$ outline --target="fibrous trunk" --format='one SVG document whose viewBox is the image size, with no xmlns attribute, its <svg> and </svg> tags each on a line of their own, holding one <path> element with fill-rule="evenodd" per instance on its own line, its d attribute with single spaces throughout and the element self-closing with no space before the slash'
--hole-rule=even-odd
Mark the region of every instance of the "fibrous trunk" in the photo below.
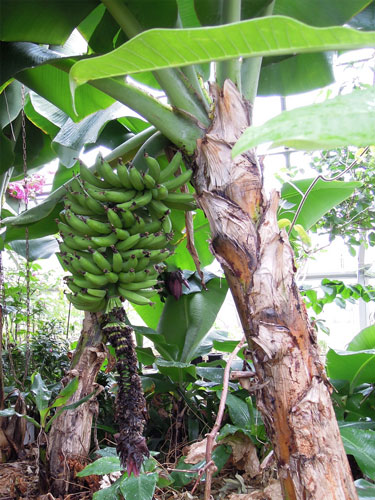
<svg viewBox="0 0 375 500">
<path fill-rule="evenodd" d="M 275 191 L 267 199 L 263 191 L 262 171 L 254 154 L 246 153 L 232 160 L 231 149 L 243 130 L 250 125 L 249 106 L 230 81 L 226 81 L 223 90 L 213 87 L 212 92 L 215 103 L 215 114 L 213 122 L 205 137 L 198 143 L 197 170 L 195 178 L 199 204 L 209 220 L 212 237 L 212 251 L 221 264 L 231 289 L 247 339 L 251 348 L 257 379 L 257 403 L 274 448 L 285 499 L 295 500 L 352 500 L 357 498 L 356 492 L 330 398 L 330 387 L 320 360 L 316 338 L 294 279 L 294 258 L 286 232 L 279 229 L 276 218 L 279 196 Z"/>
<path fill-rule="evenodd" d="M 50 492 L 57 496 L 64 496 L 71 488 L 74 482 L 72 467 L 76 461 L 85 466 L 90 449 L 92 422 L 93 416 L 97 411 L 97 401 L 89 400 L 73 410 L 67 410 L 57 417 L 52 426 L 48 438 L 48 457 L 51 486 Z M 70 369 L 66 377 L 66 383 L 78 375 L 78 389 L 72 396 L 67 404 L 71 404 L 78 401 L 93 392 L 96 387 L 96 378 L 102 364 L 106 357 L 106 350 L 102 340 L 102 336 L 97 315 L 86 312 L 80 339 L 72 361 Z"/>
</svg>

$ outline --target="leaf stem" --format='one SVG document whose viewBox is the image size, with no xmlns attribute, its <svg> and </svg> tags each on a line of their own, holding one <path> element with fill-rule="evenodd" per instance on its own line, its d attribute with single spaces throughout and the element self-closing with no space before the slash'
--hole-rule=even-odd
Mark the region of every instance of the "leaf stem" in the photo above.
<svg viewBox="0 0 375 500">
<path fill-rule="evenodd" d="M 244 97 L 253 105 L 257 94 L 263 56 L 258 57 L 248 58 L 244 59 L 242 63 L 241 74 L 241 84 Z M 274 8 L 275 0 L 272 0 L 270 4 L 265 9 L 263 17 L 271 16 Z"/>
<path fill-rule="evenodd" d="M 197 125 L 181 116 L 170 108 L 164 105 L 152 96 L 135 86 L 125 82 L 121 79 L 117 78 L 106 78 L 108 79 L 91 80 L 90 84 L 118 101 L 131 108 L 145 118 L 175 144 L 189 154 L 193 154 L 196 147 L 196 140 L 203 135 L 203 131 Z"/>
<path fill-rule="evenodd" d="M 235 58 L 217 63 L 216 68 L 216 82 L 222 87 L 226 79 L 230 79 L 237 87 L 241 92 L 241 61 L 239 58 Z M 228 24 L 240 21 L 241 19 L 241 0 L 225 0 L 222 5 L 222 24 Z"/>
<path fill-rule="evenodd" d="M 168 97 L 172 105 L 178 109 L 182 109 L 200 121 L 203 125 L 208 126 L 209 122 L 208 116 L 202 104 L 196 99 L 195 100 L 179 75 L 177 69 L 167 68 L 153 72 L 156 79 Z M 101 0 L 102 2 L 127 36 L 131 38 L 142 32 L 143 28 L 130 10 L 124 4 L 122 0 Z"/>
</svg>

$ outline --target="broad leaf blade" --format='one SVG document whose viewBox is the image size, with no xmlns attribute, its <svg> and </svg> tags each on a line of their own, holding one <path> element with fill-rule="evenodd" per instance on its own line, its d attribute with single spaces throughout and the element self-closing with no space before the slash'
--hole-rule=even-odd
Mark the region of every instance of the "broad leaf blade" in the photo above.
<svg viewBox="0 0 375 500">
<path fill-rule="evenodd" d="M 271 143 L 271 147 L 285 146 L 297 149 L 309 150 L 328 149 L 350 145 L 355 146 L 365 146 L 372 143 L 374 139 L 375 121 L 375 88 L 371 88 L 364 90 L 356 90 L 347 95 L 341 95 L 318 104 L 307 106 L 284 112 L 259 127 L 248 127 L 232 149 L 232 156 L 234 157 L 262 143 Z M 356 120 L 352 120 L 354 111 L 356 116 Z"/>
<path fill-rule="evenodd" d="M 120 485 L 120 489 L 126 499 L 127 498 L 133 500 L 152 500 L 154 493 L 158 476 L 158 473 L 153 473 L 149 474 L 141 474 L 137 477 L 133 476 L 125 479 Z"/>
<path fill-rule="evenodd" d="M 370 478 L 374 480 L 375 478 L 375 431 L 349 428 L 342 428 L 340 431 L 346 453 L 354 456 L 363 473 Z"/>
<path fill-rule="evenodd" d="M 238 57 L 273 56 L 300 53 L 305 53 L 341 49 L 351 49 L 375 46 L 374 34 L 369 32 L 363 33 L 345 27 L 323 28 L 313 28 L 288 17 L 274 16 L 245 21 L 217 27 L 174 30 L 167 30 L 154 29 L 141 33 L 117 49 L 105 55 L 79 61 L 71 69 L 70 76 L 77 86 L 91 80 L 160 69 L 171 67 L 177 67 L 213 61 L 221 61 Z"/>
<path fill-rule="evenodd" d="M 83 477 L 95 474 L 96 475 L 100 475 L 109 474 L 115 472 L 121 471 L 122 469 L 119 458 L 112 456 L 103 457 L 88 465 L 81 471 L 76 474 L 79 477 Z"/>
<path fill-rule="evenodd" d="M 37 408 L 40 413 L 47 408 L 49 401 L 51 397 L 51 391 L 47 387 L 44 381 L 39 373 L 36 373 L 32 378 L 32 382 L 31 391 L 34 395 Z"/>
<path fill-rule="evenodd" d="M 337 351 L 330 349 L 327 354 L 327 371 L 330 378 L 346 380 L 350 381 L 352 387 L 365 383 L 375 383 L 375 349 L 363 351 Z"/>
<path fill-rule="evenodd" d="M 326 213 L 333 208 L 352 195 L 355 189 L 361 186 L 361 182 L 343 182 L 337 181 L 325 182 L 319 179 L 308 195 L 297 218 L 296 223 L 302 225 L 304 229 L 308 230 Z M 281 208 L 278 214 L 278 219 L 287 219 L 292 221 L 302 198 L 301 192 L 305 193 L 311 185 L 314 179 L 303 179 L 293 181 L 293 183 L 286 183 L 282 186 L 281 193 L 281 198 L 294 206 L 285 209 Z"/>
<path fill-rule="evenodd" d="M 208 333 L 225 298 L 228 289 L 227 282 L 218 278 L 214 278 L 206 283 L 207 289 L 200 292 L 189 294 L 183 294 L 179 300 L 175 300 L 172 296 L 168 297 L 158 324 L 157 331 L 162 334 L 168 343 L 177 344 L 179 348 L 179 357 L 178 361 L 188 362 L 195 357 L 195 350 Z"/>
<path fill-rule="evenodd" d="M 348 351 L 360 351 L 364 350 L 375 349 L 375 326 L 373 325 L 364 329 L 356 335 L 353 339 L 349 344 L 347 348 Z"/>
</svg>

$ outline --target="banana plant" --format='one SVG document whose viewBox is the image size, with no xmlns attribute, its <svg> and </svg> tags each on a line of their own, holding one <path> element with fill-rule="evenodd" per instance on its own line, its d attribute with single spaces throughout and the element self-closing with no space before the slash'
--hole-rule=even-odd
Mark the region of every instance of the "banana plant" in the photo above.
<svg viewBox="0 0 375 500">
<path fill-rule="evenodd" d="M 139 149 L 135 169 L 147 170 L 144 152 L 167 163 L 176 151 L 181 152 L 187 165 L 192 167 L 196 202 L 206 215 L 210 230 L 210 250 L 221 264 L 234 299 L 251 350 L 259 384 L 257 399 L 275 454 L 285 499 L 300 499 L 309 497 L 333 499 L 354 499 L 356 493 L 332 408 L 329 386 L 319 358 L 317 344 L 294 280 L 293 254 L 286 232 L 277 226 L 278 194 L 267 197 L 263 191 L 263 175 L 255 153 L 250 147 L 266 139 L 277 144 L 290 144 L 301 149 L 349 145 L 366 146 L 373 121 L 371 113 L 372 92 L 354 93 L 346 99 L 334 99 L 325 106 L 297 116 L 298 124 L 291 135 L 273 124 L 264 129 L 241 136 L 244 129 L 252 128 L 252 108 L 257 95 L 285 95 L 321 87 L 333 81 L 332 69 L 327 52 L 375 46 L 374 32 L 347 27 L 365 25 L 375 5 L 369 0 L 334 1 L 328 10 L 324 0 L 315 3 L 313 10 L 309 1 L 276 0 L 268 1 L 228 0 L 222 3 L 167 0 L 163 5 L 142 0 L 107 0 L 87 2 L 76 8 L 74 17 L 53 3 L 46 9 L 38 9 L 39 0 L 26 4 L 17 1 L 5 4 L 6 25 L 3 30 L 5 91 L 13 77 L 63 112 L 75 123 L 81 122 L 117 103 L 127 106 L 140 115 L 164 137 L 164 146 L 152 136 L 146 144 L 143 130 L 112 151 L 109 162 L 122 155 L 131 160 Z M 20 217 L 6 220 L 7 225 L 21 228 L 48 219 L 71 185 L 70 180 L 65 186 L 55 190 L 43 204 Z M 73 28 L 77 28 L 88 44 L 88 54 L 80 55 L 67 49 L 57 51 L 56 44 L 64 45 Z M 139 82 L 164 93 L 169 102 L 165 103 L 147 93 Z M 360 120 L 353 120 L 359 100 L 366 111 Z M 209 66 L 215 60 L 215 81 L 208 86 Z M 30 22 L 41 10 L 44 14 L 36 23 Z M 8 165 L 13 161 L 9 146 L 7 152 Z M 282 114 L 281 122 L 286 125 L 290 117 Z M 57 148 L 59 157 L 65 162 L 61 148 Z M 344 116 L 343 134 L 338 134 Z M 323 130 L 311 137 L 311 130 Z"/>
</svg>

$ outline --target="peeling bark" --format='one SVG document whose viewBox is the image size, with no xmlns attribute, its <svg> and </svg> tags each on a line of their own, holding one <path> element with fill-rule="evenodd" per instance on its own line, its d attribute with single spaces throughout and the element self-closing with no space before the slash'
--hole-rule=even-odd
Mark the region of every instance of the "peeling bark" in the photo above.
<svg viewBox="0 0 375 500">
<path fill-rule="evenodd" d="M 69 464 L 77 460 L 82 463 L 86 462 L 90 448 L 92 421 L 93 416 L 97 411 L 97 403 L 95 399 L 91 399 L 74 410 L 68 410 L 62 413 L 54 422 L 48 437 L 48 457 L 51 485 L 50 492 L 55 496 L 63 496 L 70 491 L 74 480 Z M 96 385 L 95 381 L 100 368 L 106 356 L 106 351 L 102 341 L 102 336 L 97 316 L 98 315 L 86 312 L 80 339 L 73 358 L 70 369 L 65 378 L 65 386 L 75 375 L 79 377 L 78 389 L 72 396 L 67 404 L 71 404 L 83 398 L 95 390 Z"/>
<path fill-rule="evenodd" d="M 195 179 L 198 202 L 209 220 L 212 236 L 211 249 L 221 264 L 232 292 L 246 336 L 250 346 L 258 380 L 257 403 L 273 445 L 285 498 L 292 500 L 353 500 L 358 499 L 336 420 L 330 396 L 331 389 L 320 361 L 316 338 L 294 279 L 294 257 L 286 232 L 278 228 L 277 215 L 279 195 L 274 191 L 268 200 L 263 191 L 262 171 L 255 155 L 249 151 L 232 160 L 231 149 L 245 127 L 250 126 L 249 107 L 232 82 L 226 81 L 222 91 L 214 85 L 211 90 L 215 103 L 215 115 L 212 125 L 203 139 L 198 141 L 197 168 Z"/>
</svg>

